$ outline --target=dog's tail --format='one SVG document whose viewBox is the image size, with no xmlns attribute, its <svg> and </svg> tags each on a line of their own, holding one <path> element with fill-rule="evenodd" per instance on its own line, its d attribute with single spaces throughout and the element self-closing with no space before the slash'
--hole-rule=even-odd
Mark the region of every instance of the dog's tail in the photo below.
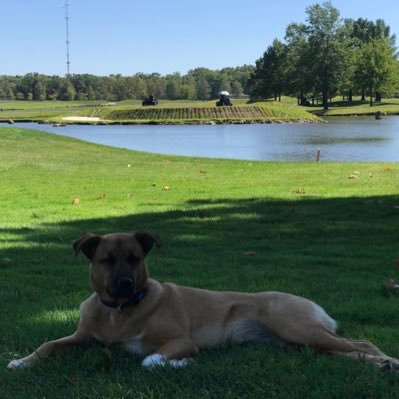
<svg viewBox="0 0 399 399">
<path fill-rule="evenodd" d="M 335 332 L 336 332 L 337 328 L 337 322 L 328 315 L 325 311 L 325 310 L 315 303 L 313 303 L 314 312 L 314 316 L 324 327 L 330 331 Z"/>
</svg>

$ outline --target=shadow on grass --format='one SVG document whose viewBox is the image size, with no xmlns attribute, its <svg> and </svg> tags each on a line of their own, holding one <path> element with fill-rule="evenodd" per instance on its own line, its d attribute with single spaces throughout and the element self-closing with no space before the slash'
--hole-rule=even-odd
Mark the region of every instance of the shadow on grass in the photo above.
<svg viewBox="0 0 399 399">
<path fill-rule="evenodd" d="M 41 225 L 40 228 L 0 229 L 8 247 L 0 252 L 0 297 L 3 312 L 0 330 L 8 344 L 15 344 L 13 336 L 17 330 L 22 343 L 34 330 L 39 336 L 38 341 L 72 332 L 78 306 L 90 293 L 86 259 L 82 256 L 75 258 L 71 245 L 72 241 L 87 232 L 103 233 L 149 229 L 161 236 L 161 249 L 152 251 L 148 260 L 151 275 L 158 280 L 212 289 L 247 291 L 277 290 L 290 292 L 311 298 L 343 318 L 350 318 L 358 324 L 379 323 L 383 320 L 397 320 L 395 307 L 386 305 L 392 298 L 382 290 L 382 280 L 396 273 L 392 265 L 399 254 L 399 208 L 399 196 L 388 196 L 361 198 L 311 199 L 298 196 L 298 201 L 284 201 L 269 199 L 242 199 L 197 200 L 188 202 L 185 209 L 108 218 L 80 220 Z M 362 308 L 367 316 L 357 315 Z"/>
</svg>

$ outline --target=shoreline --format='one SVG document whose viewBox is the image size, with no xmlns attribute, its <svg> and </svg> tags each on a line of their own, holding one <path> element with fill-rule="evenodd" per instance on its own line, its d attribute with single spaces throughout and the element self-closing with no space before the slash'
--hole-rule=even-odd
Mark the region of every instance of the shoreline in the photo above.
<svg viewBox="0 0 399 399">
<path fill-rule="evenodd" d="M 0 119 L 0 123 L 4 124 L 33 123 L 58 126 L 71 125 L 174 125 L 178 126 L 183 125 L 234 125 L 257 124 L 289 124 L 300 123 L 298 124 L 307 123 L 326 123 L 326 121 L 321 118 L 318 120 L 295 119 L 287 120 L 280 119 L 272 120 L 274 119 L 234 120 L 235 119 L 227 120 L 177 120 L 173 121 L 163 120 L 151 120 L 121 121 L 103 120 L 73 119 L 58 121 L 43 120 L 31 119 Z"/>
</svg>

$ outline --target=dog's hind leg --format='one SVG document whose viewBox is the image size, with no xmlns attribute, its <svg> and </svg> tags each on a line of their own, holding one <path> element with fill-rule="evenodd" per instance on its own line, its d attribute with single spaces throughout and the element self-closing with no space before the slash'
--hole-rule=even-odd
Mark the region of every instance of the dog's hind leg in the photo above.
<svg viewBox="0 0 399 399">
<path fill-rule="evenodd" d="M 165 366 L 169 365 L 169 366 L 177 368 L 186 366 L 190 363 L 191 359 L 189 358 L 199 352 L 197 346 L 189 339 L 180 338 L 169 341 L 165 344 L 158 348 L 155 353 L 146 357 L 142 362 L 142 366 L 146 367 Z"/>
<path fill-rule="evenodd" d="M 77 333 L 57 340 L 47 342 L 43 344 L 37 349 L 29 355 L 25 357 L 20 359 L 16 359 L 10 362 L 7 367 L 10 369 L 15 369 L 32 366 L 35 363 L 43 359 L 47 358 L 53 354 L 58 352 L 66 348 L 84 343 L 90 341 L 91 337 Z"/>
<path fill-rule="evenodd" d="M 331 353 L 347 356 L 357 360 L 366 361 L 386 370 L 394 371 L 399 372 L 399 359 L 394 358 L 387 355 L 383 352 L 375 345 L 368 341 L 364 340 L 358 340 L 348 339 L 337 337 L 347 342 L 356 349 L 350 352 L 340 351 L 331 351 Z"/>
<path fill-rule="evenodd" d="M 308 345 L 320 351 L 349 357 L 356 360 L 365 361 L 371 363 L 376 366 L 388 370 L 399 370 L 399 359 L 393 358 L 387 355 L 383 352 L 375 345 L 368 341 L 364 340 L 359 340 L 347 339 L 336 334 L 322 327 L 315 330 L 312 339 Z"/>
<path fill-rule="evenodd" d="M 357 360 L 371 363 L 381 369 L 387 371 L 391 371 L 399 374 L 399 360 L 388 356 L 378 356 L 367 354 L 363 352 L 359 352 L 357 351 L 345 353 L 343 352 L 334 352 L 333 350 L 332 354 L 344 356 Z"/>
<path fill-rule="evenodd" d="M 279 338 L 286 342 L 297 345 L 311 347 L 321 352 L 344 355 L 359 360 L 367 361 L 379 367 L 395 369 L 399 370 L 399 360 L 388 356 L 384 353 L 376 346 L 370 342 L 362 340 L 347 339 L 336 334 L 336 323 L 321 307 L 313 302 L 303 298 L 285 294 L 275 293 L 269 294 L 263 294 L 266 300 L 266 313 L 259 312 L 260 316 L 258 320 L 264 324 Z"/>
</svg>

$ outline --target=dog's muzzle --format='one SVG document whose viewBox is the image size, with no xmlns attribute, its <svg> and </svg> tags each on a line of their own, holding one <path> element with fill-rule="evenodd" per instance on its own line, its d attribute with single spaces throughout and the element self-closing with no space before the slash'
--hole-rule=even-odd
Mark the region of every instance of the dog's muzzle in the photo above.
<svg viewBox="0 0 399 399">
<path fill-rule="evenodd" d="M 108 291 L 111 297 L 116 298 L 127 298 L 131 297 L 134 293 L 135 284 L 134 283 L 134 279 L 130 276 L 122 276 L 117 278 L 109 289 Z"/>
</svg>

